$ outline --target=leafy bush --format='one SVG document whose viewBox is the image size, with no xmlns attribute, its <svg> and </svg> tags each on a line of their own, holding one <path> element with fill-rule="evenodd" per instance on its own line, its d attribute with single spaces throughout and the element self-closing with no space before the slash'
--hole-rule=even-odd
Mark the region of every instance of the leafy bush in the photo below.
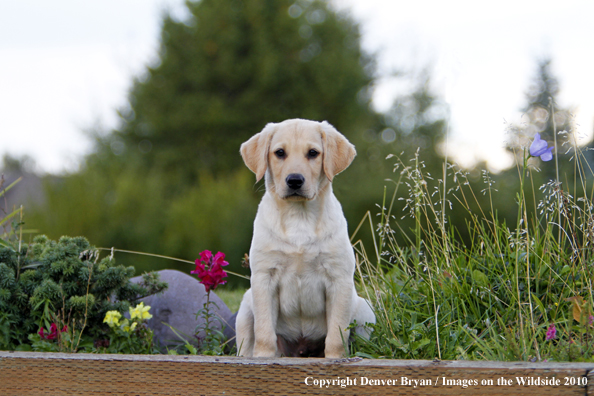
<svg viewBox="0 0 594 396">
<path fill-rule="evenodd" d="M 159 281 L 158 274 L 145 274 L 141 284 L 131 284 L 130 279 L 134 274 L 134 268 L 117 265 L 112 255 L 100 258 L 98 250 L 94 249 L 84 237 L 61 237 L 58 242 L 50 240 L 45 236 L 37 236 L 30 245 L 22 245 L 18 242 L 13 245 L 5 242 L 0 248 L 0 349 L 10 349 L 27 350 L 31 349 L 46 350 L 51 349 L 75 351 L 80 348 L 90 351 L 109 337 L 109 327 L 103 323 L 107 311 L 123 312 L 129 309 L 132 302 L 165 289 L 168 285 Z M 50 332 L 56 336 L 48 338 L 40 329 Z"/>
</svg>

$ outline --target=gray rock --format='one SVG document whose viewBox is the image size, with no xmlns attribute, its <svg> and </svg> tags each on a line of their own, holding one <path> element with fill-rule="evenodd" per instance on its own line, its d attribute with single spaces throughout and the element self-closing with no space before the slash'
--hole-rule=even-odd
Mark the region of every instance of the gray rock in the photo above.
<svg viewBox="0 0 594 396">
<path fill-rule="evenodd" d="M 194 335 L 196 327 L 204 323 L 204 319 L 200 316 L 196 319 L 196 313 L 202 309 L 207 298 L 207 294 L 203 285 L 194 277 L 176 270 L 163 270 L 159 272 L 161 280 L 167 282 L 169 286 L 165 292 L 142 299 L 145 305 L 151 306 L 150 312 L 153 316 L 148 322 L 148 326 L 153 330 L 155 343 L 163 350 L 170 349 L 181 344 L 186 340 L 196 346 L 198 342 Z M 232 315 L 228 307 L 212 290 L 210 294 L 211 308 L 211 312 L 217 315 L 221 320 L 214 319 L 214 329 L 221 330 L 221 321 L 227 328 Z M 130 279 L 136 283 L 142 281 L 142 276 Z M 167 323 L 176 330 L 179 336 L 168 326 Z M 204 337 L 204 331 L 197 336 Z"/>
</svg>

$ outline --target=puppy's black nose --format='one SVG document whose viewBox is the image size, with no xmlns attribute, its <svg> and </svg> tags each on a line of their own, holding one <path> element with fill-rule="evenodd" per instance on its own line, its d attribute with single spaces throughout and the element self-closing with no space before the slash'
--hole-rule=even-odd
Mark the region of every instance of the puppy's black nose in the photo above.
<svg viewBox="0 0 594 396">
<path fill-rule="evenodd" d="M 296 190 L 302 187 L 305 181 L 305 179 L 303 175 L 299 174 L 289 174 L 286 179 L 287 186 L 292 189 Z"/>
</svg>

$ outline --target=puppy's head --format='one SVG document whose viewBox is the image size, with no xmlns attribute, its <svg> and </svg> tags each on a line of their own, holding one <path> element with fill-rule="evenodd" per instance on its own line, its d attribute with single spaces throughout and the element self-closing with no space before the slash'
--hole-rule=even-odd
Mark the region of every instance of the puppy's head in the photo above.
<svg viewBox="0 0 594 396">
<path fill-rule="evenodd" d="M 292 200 L 313 200 L 325 184 L 332 181 L 333 177 L 348 167 L 356 155 L 355 147 L 341 134 L 333 127 L 325 121 L 321 123 L 307 120 L 293 119 L 276 124 L 270 123 L 264 129 L 242 145 L 240 151 L 245 163 L 256 175 L 258 181 L 266 175 L 266 184 L 269 191 L 281 199 Z"/>
</svg>

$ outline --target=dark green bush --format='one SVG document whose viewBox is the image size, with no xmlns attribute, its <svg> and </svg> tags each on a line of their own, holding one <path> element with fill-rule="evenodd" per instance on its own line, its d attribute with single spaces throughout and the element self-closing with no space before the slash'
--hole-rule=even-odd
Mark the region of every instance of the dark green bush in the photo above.
<svg viewBox="0 0 594 396">
<path fill-rule="evenodd" d="M 71 326 L 71 331 L 80 333 L 78 339 L 71 349 L 83 348 L 92 349 L 93 341 L 103 340 L 109 332 L 109 327 L 103 322 L 106 312 L 112 310 L 123 312 L 128 310 L 132 302 L 144 297 L 166 289 L 166 283 L 159 281 L 158 274 L 145 274 L 143 281 L 139 284 L 130 283 L 130 279 L 134 274 L 134 268 L 116 264 L 115 260 L 112 256 L 100 257 L 99 252 L 83 237 L 61 237 L 58 242 L 50 240 L 45 236 L 37 236 L 30 245 L 24 244 L 20 249 L 7 244 L 0 246 L 0 349 L 11 349 L 26 350 L 31 349 L 29 335 L 37 333 L 40 328 L 50 329 L 51 322 Z"/>
</svg>

